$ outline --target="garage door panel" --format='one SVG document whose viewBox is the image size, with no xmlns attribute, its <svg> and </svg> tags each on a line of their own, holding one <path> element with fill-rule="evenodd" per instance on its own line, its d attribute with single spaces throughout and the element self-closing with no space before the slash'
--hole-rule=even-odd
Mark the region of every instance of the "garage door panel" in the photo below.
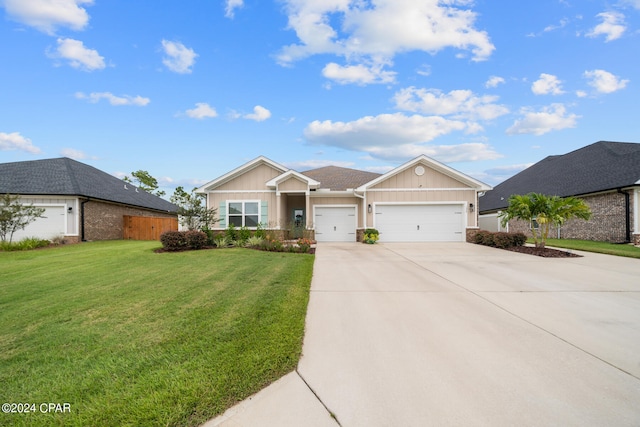
<svg viewBox="0 0 640 427">
<path fill-rule="evenodd" d="M 315 233 L 317 241 L 332 241 L 345 242 L 356 241 L 356 211 L 355 207 L 315 207 Z"/>
<path fill-rule="evenodd" d="M 380 241 L 395 242 L 456 241 L 462 241 L 464 228 L 463 205 L 444 204 L 442 205 L 382 205 L 376 206 L 376 227 L 380 232 Z"/>
</svg>

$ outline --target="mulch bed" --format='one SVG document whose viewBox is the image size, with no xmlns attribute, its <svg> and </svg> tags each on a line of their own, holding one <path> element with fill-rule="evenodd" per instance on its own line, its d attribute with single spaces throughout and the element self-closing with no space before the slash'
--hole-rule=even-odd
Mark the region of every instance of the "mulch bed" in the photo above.
<svg viewBox="0 0 640 427">
<path fill-rule="evenodd" d="M 530 246 L 518 246 L 505 249 L 511 251 L 516 252 L 534 255 L 542 257 L 553 258 L 560 258 L 583 257 L 577 254 L 561 250 L 554 249 L 548 248 L 538 248 Z"/>
</svg>

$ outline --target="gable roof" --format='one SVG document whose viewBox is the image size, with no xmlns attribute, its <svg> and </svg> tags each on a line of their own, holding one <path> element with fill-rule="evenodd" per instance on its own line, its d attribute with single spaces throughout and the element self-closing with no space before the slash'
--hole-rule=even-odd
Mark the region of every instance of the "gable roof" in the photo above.
<svg viewBox="0 0 640 427">
<path fill-rule="evenodd" d="M 196 190 L 197 193 L 204 193 L 217 187 L 259 166 L 264 164 L 268 165 L 282 173 L 288 171 L 288 168 L 273 161 L 263 156 L 260 156 L 215 179 L 203 185 Z"/>
<path fill-rule="evenodd" d="M 355 189 L 366 183 L 379 177 L 381 174 L 353 169 L 334 166 L 328 166 L 302 172 L 301 174 L 320 182 L 320 188 L 325 189 L 329 189 L 333 191 L 343 191 L 349 189 Z"/>
<path fill-rule="evenodd" d="M 274 178 L 266 183 L 266 187 L 276 188 L 278 184 L 279 184 L 293 177 L 293 178 L 297 179 L 306 184 L 311 188 L 318 188 L 320 184 L 319 182 L 307 176 L 295 171 L 290 169 L 286 172 Z"/>
<path fill-rule="evenodd" d="M 7 163 L 0 164 L 0 194 L 41 195 L 79 196 L 124 204 L 149 209 L 173 213 L 177 211 L 177 206 L 157 196 L 141 190 L 136 187 L 98 169 L 77 161 L 64 157 L 63 158 Z"/>
<path fill-rule="evenodd" d="M 460 172 L 425 155 L 421 155 L 394 169 L 360 186 L 358 190 L 363 191 L 380 183 L 391 177 L 419 164 L 425 164 L 430 168 L 444 174 L 477 190 L 482 191 L 490 190 L 492 187 L 467 175 Z"/>
<path fill-rule="evenodd" d="M 600 141 L 564 155 L 549 156 L 496 186 L 492 191 L 488 192 L 479 200 L 480 212 L 500 209 L 508 207 L 508 198 L 514 194 L 525 194 L 534 192 L 563 197 L 582 195 L 628 187 L 640 184 L 640 143 L 629 143 Z"/>
</svg>

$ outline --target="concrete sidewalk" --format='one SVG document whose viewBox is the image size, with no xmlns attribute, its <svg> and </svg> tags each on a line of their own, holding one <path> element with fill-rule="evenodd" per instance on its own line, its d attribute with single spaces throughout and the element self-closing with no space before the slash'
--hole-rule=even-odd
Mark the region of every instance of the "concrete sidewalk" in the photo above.
<svg viewBox="0 0 640 427">
<path fill-rule="evenodd" d="M 318 246 L 302 356 L 297 373 L 292 373 L 206 426 L 277 426 L 339 425 L 346 426 L 506 425 L 640 425 L 640 260 L 585 253 L 583 258 L 547 259 L 463 243 L 395 244 L 322 244 Z"/>
</svg>

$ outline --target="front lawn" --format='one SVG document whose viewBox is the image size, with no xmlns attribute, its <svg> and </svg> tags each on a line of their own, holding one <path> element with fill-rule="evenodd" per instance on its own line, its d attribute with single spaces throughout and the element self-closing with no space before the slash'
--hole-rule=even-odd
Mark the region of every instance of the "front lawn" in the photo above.
<svg viewBox="0 0 640 427">
<path fill-rule="evenodd" d="M 547 239 L 546 244 L 547 246 L 579 250 L 589 252 L 593 252 L 621 256 L 636 258 L 640 258 L 640 249 L 632 245 L 624 244 L 617 244 L 584 240 L 562 239 Z M 529 243 L 533 243 L 533 239 L 529 239 Z"/>
<path fill-rule="evenodd" d="M 36 403 L 35 413 L 0 413 L 0 425 L 153 426 L 197 426 L 294 369 L 300 356 L 314 257 L 310 255 L 265 252 L 245 249 L 208 250 L 174 253 L 153 253 L 159 242 L 118 241 L 89 243 L 27 252 L 0 252 L 0 395 L 2 403 Z M 40 403 L 69 403 L 70 412 L 56 413 L 41 410 Z"/>
</svg>

